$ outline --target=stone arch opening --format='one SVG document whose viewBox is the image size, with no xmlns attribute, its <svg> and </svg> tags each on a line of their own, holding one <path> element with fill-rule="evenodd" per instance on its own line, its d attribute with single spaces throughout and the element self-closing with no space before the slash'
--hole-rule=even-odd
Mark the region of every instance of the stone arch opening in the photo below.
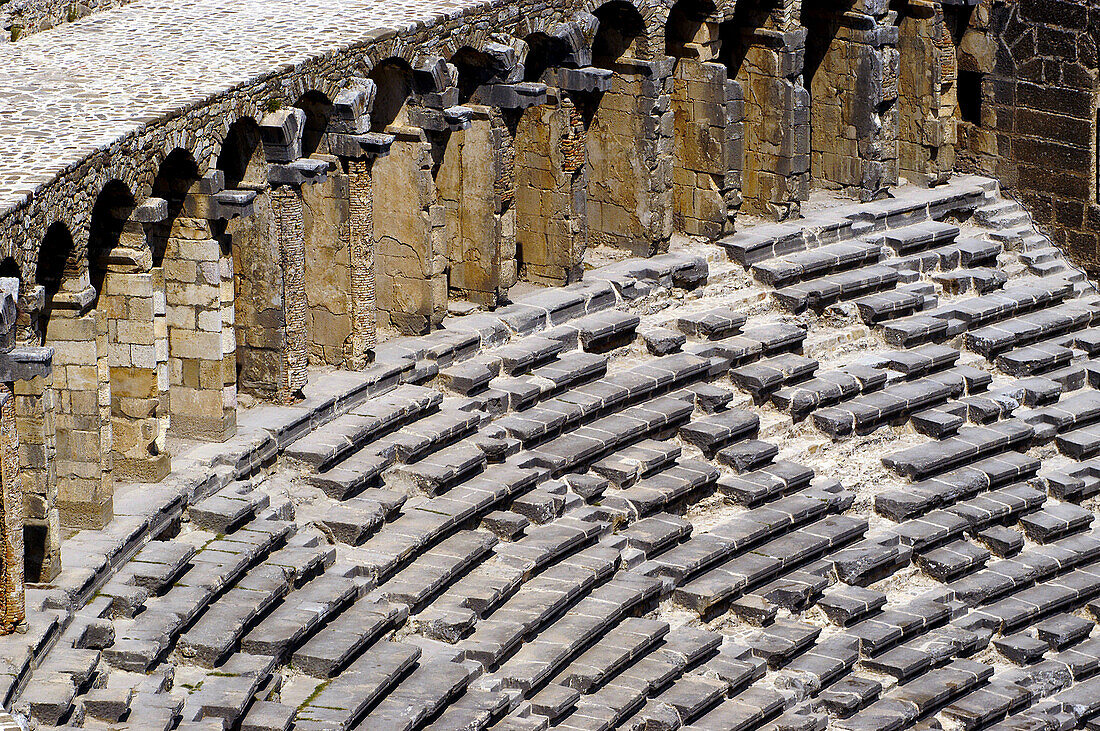
<svg viewBox="0 0 1100 731">
<path fill-rule="evenodd" d="M 637 256 L 648 256 L 667 248 L 672 226 L 672 189 L 667 157 L 671 152 L 670 125 L 663 123 L 660 99 L 671 92 L 671 77 L 665 61 L 653 58 L 644 18 L 633 5 L 622 0 L 613 0 L 600 6 L 594 13 L 599 22 L 592 49 L 594 66 L 612 71 L 611 88 L 601 93 L 589 94 L 585 104 L 585 116 L 589 119 L 586 140 L 588 189 L 587 210 L 590 240 L 594 243 L 627 250 Z"/>
<path fill-rule="evenodd" d="M 431 212 L 438 199 L 432 174 L 434 163 L 431 143 L 423 129 L 415 124 L 410 115 L 415 88 L 413 71 L 405 59 L 389 58 L 377 63 L 368 77 L 376 83 L 376 98 L 371 117 L 372 131 L 389 133 L 395 136 L 389 155 L 375 160 L 369 168 L 369 181 L 373 195 L 373 208 L 379 215 L 371 215 L 376 262 L 375 271 L 375 298 L 380 328 L 394 328 L 406 334 L 421 333 L 442 320 L 445 310 L 447 279 L 440 254 L 444 252 L 442 216 L 433 219 Z"/>
<path fill-rule="evenodd" d="M 458 102 L 473 110 L 469 126 L 462 130 L 433 132 L 437 165 L 435 179 L 439 203 L 443 208 L 448 295 L 487 306 L 495 306 L 505 298 L 507 290 L 516 282 L 514 187 L 514 146 L 516 115 L 513 110 L 504 110 L 481 103 L 475 96 L 479 89 L 495 77 L 492 59 L 488 54 L 465 45 L 455 52 L 450 61 L 457 71 Z"/>
<path fill-rule="evenodd" d="M 945 21 L 944 6 L 930 0 L 893 0 L 891 7 L 895 14 L 898 31 L 898 160 L 899 174 L 914 183 L 932 185 L 946 182 L 954 165 L 954 131 L 956 60 L 950 32 Z"/>
<path fill-rule="evenodd" d="M 585 149 L 586 123 L 574 92 L 558 86 L 557 67 L 574 67 L 563 40 L 537 31 L 524 39 L 528 46 L 524 80 L 548 83 L 547 102 L 524 109 L 517 120 L 514 143 L 515 175 L 514 203 L 515 213 L 515 262 L 517 279 L 540 284 L 559 285 L 578 280 L 582 272 L 582 261 L 587 242 Z"/>
<path fill-rule="evenodd" d="M 333 105 L 328 95 L 314 89 L 305 93 L 295 102 L 294 106 L 304 111 L 306 116 L 302 137 L 302 153 L 304 157 L 309 157 L 317 153 L 328 153 L 325 137 L 332 114 Z"/>
<path fill-rule="evenodd" d="M 104 423 L 110 426 L 110 450 L 114 480 L 150 482 L 163 478 L 171 468 L 165 444 L 168 421 L 167 362 L 167 327 L 162 273 L 154 274 L 151 254 L 143 225 L 132 218 L 137 203 L 128 187 L 115 179 L 102 190 L 92 211 L 89 246 L 89 255 L 95 299 L 100 392 Z"/>
<path fill-rule="evenodd" d="M 200 177 L 198 165 L 188 150 L 177 148 L 170 153 L 161 164 L 152 185 L 151 197 L 166 201 L 166 209 L 163 218 L 146 228 L 154 267 L 161 267 L 167 248 L 167 242 L 172 237 L 174 228 L 179 234 L 179 219 L 183 213 L 185 199 Z"/>
<path fill-rule="evenodd" d="M 665 30 L 666 55 L 674 59 L 671 105 L 673 113 L 673 224 L 675 230 L 689 235 L 717 237 L 733 227 L 727 224 L 727 198 L 733 198 L 736 188 L 729 152 L 729 136 L 735 133 L 739 115 L 727 84 L 727 69 L 720 64 L 721 44 L 715 4 L 709 0 L 679 0 L 670 11 Z"/>
</svg>

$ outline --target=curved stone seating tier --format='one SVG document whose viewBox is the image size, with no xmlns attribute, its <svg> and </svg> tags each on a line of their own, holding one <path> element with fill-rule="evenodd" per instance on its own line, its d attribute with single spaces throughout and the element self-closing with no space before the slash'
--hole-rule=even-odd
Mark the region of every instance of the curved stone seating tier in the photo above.
<svg viewBox="0 0 1100 731">
<path fill-rule="evenodd" d="M 1100 608 L 1100 541 L 1087 500 L 1100 492 L 1100 370 L 1093 360 L 1098 296 L 1070 269 L 1042 268 L 1056 255 L 1003 232 L 1021 225 L 988 182 L 969 177 L 938 192 L 899 190 L 897 199 L 822 211 L 812 220 L 752 228 L 719 242 L 737 265 L 703 282 L 706 247 L 589 270 L 581 283 L 540 292 L 499 311 L 454 317 L 432 335 L 388 340 L 363 371 L 315 373 L 300 404 L 242 411 L 238 434 L 223 444 L 197 446 L 165 481 L 119 491 L 114 522 L 66 540 L 58 581 L 28 590 L 29 632 L 0 639 L 5 706 L 45 727 L 305 729 L 735 729 L 1070 728 L 1099 715 L 1100 638 L 1091 637 Z M 983 290 L 942 283 L 939 274 L 994 265 L 1010 276 Z"/>
</svg>

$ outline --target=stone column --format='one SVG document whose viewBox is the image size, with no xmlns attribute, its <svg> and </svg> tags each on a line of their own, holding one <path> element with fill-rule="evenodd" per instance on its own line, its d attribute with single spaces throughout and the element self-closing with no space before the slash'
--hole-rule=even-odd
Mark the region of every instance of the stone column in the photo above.
<svg viewBox="0 0 1100 731">
<path fill-rule="evenodd" d="M 175 219 L 167 244 L 163 267 L 167 309 L 170 422 L 172 432 L 185 437 L 223 442 L 234 433 L 236 424 L 235 403 L 236 368 L 234 358 L 232 265 L 206 219 L 182 216 Z"/>
<path fill-rule="evenodd" d="M 61 521 L 58 506 L 58 488 L 56 476 L 55 409 L 56 395 L 48 375 L 39 375 L 13 383 L 16 425 L 19 436 L 19 459 L 25 533 L 24 549 L 29 572 L 25 579 L 35 582 L 49 582 L 60 572 Z M 15 341 L 23 347 L 33 347 L 42 341 L 39 322 L 45 302 L 45 290 L 41 285 L 20 292 Z"/>
<path fill-rule="evenodd" d="M 44 341 L 56 351 L 51 387 L 54 392 L 56 453 L 55 461 L 58 484 L 58 501 L 61 523 L 67 531 L 103 527 L 113 516 L 113 479 L 109 424 L 105 424 L 101 404 L 97 312 L 91 308 L 95 293 L 90 286 L 77 292 L 63 290 L 54 295 Z"/>
<path fill-rule="evenodd" d="M 649 256 L 667 249 L 672 230 L 672 150 L 673 116 L 671 109 L 671 58 L 649 61 L 624 56 L 614 61 L 611 88 L 592 100 L 596 106 L 587 134 L 588 177 L 589 185 L 587 206 L 590 240 L 595 244 L 624 249 L 637 256 Z"/>
<path fill-rule="evenodd" d="M 838 8 L 803 5 L 804 24 L 808 26 L 808 56 L 813 58 L 808 81 L 812 100 L 811 169 L 815 182 L 828 187 L 841 189 L 862 200 L 870 200 L 885 195 L 892 171 L 896 171 L 897 140 L 895 103 L 897 96 L 896 56 L 897 28 L 886 23 L 886 5 L 875 0 L 855 0 L 847 13 Z"/>
<path fill-rule="evenodd" d="M 515 247 L 519 278 L 533 283 L 560 285 L 579 280 L 583 270 L 582 262 L 587 243 L 587 217 L 586 126 L 581 112 L 570 91 L 551 85 L 547 90 L 547 103 L 526 109 L 519 120 L 515 138 Z M 559 75 L 552 71 L 553 80 L 558 81 Z"/>
</svg>

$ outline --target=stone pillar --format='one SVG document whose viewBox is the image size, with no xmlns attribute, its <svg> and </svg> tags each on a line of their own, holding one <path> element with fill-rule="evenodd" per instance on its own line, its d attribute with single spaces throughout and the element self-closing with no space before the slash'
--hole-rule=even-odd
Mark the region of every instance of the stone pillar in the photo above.
<svg viewBox="0 0 1100 731">
<path fill-rule="evenodd" d="M 673 83 L 674 140 L 675 164 L 673 176 L 674 228 L 688 235 L 715 238 L 733 231 L 733 216 L 740 204 L 743 102 L 739 85 L 728 83 L 726 68 L 722 65 L 694 58 L 683 57 L 677 60 Z"/>
<path fill-rule="evenodd" d="M 893 108 L 897 97 L 897 28 L 886 23 L 886 5 L 872 0 L 854 0 L 849 11 L 842 7 L 802 3 L 803 21 L 808 30 L 807 69 L 811 103 L 811 169 L 814 181 L 826 187 L 841 189 L 862 200 L 870 200 L 885 195 L 887 186 L 895 182 L 889 177 L 896 168 L 896 114 Z"/>
<path fill-rule="evenodd" d="M 748 212 L 782 220 L 799 215 L 800 204 L 809 194 L 810 147 L 809 128 L 810 99 L 802 79 L 806 32 L 794 24 L 790 3 L 784 3 L 782 8 L 768 12 L 738 12 L 733 21 L 723 25 L 723 55 L 731 60 L 728 72 L 741 89 L 743 138 L 739 145 L 735 135 L 731 138 L 731 156 L 741 158 L 743 209 Z"/>
<path fill-rule="evenodd" d="M 569 91 L 551 86 L 547 90 L 547 103 L 525 109 L 519 120 L 515 138 L 515 243 L 518 278 L 534 283 L 560 285 L 579 280 L 583 270 L 583 258 L 588 239 L 586 212 L 587 205 L 586 126 L 581 112 Z"/>
<path fill-rule="evenodd" d="M 375 284 L 376 303 L 381 321 L 407 334 L 422 333 L 441 321 L 446 311 L 447 290 L 445 244 L 446 215 L 444 206 L 439 204 L 436 186 L 432 173 L 435 166 L 431 144 L 421 128 L 395 125 L 386 130 L 396 136 L 388 156 L 375 161 L 372 170 L 374 210 L 385 211 L 385 215 L 374 218 Z"/>
<path fill-rule="evenodd" d="M 163 266 L 167 313 L 170 422 L 172 432 L 185 437 L 223 442 L 234 433 L 236 424 L 235 403 L 236 368 L 234 358 L 232 265 L 206 219 L 182 216 L 174 219 L 167 243 Z"/>
<path fill-rule="evenodd" d="M 109 423 L 105 424 L 100 392 L 99 331 L 96 311 L 91 309 L 94 292 L 89 286 L 80 292 L 60 291 L 53 297 L 52 308 L 46 327 L 45 342 L 56 351 L 51 387 L 54 391 L 56 458 L 60 520 L 66 531 L 103 527 L 113 516 L 113 478 Z"/>
<path fill-rule="evenodd" d="M 587 134 L 589 235 L 591 243 L 628 250 L 635 256 L 649 256 L 667 249 L 672 230 L 672 150 L 673 116 L 670 106 L 672 63 L 666 56 L 653 62 L 624 56 L 612 63 L 614 73 L 610 90 L 592 98 L 595 108 Z"/>
<path fill-rule="evenodd" d="M 163 303 L 162 272 L 153 273 L 151 251 L 140 223 L 128 220 L 123 227 L 119 246 L 100 254 L 99 269 L 104 272 L 98 299 L 101 383 L 109 385 L 107 416 L 111 429 L 112 458 L 115 480 L 143 482 L 159 481 L 170 472 L 170 458 L 165 449 L 162 427 L 165 418 L 167 350 Z"/>
<path fill-rule="evenodd" d="M 955 119 L 954 87 L 957 76 L 956 55 L 952 38 L 944 20 L 942 6 L 932 0 L 909 0 L 898 15 L 898 164 L 900 175 L 917 184 L 935 185 L 946 182 L 954 167 Z"/>
<path fill-rule="evenodd" d="M 33 582 L 50 582 L 60 571 L 61 520 L 58 505 L 59 497 L 55 466 L 56 455 L 54 415 L 55 392 L 49 385 L 48 377 L 38 376 L 32 379 L 15 382 L 13 389 L 16 429 L 19 435 L 19 448 L 20 482 L 26 538 L 25 542 L 26 564 L 31 569 L 26 578 Z"/>
</svg>

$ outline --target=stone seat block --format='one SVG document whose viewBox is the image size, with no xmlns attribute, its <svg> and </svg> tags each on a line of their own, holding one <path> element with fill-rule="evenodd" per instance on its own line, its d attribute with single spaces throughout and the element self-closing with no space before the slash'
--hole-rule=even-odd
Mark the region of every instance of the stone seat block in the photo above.
<svg viewBox="0 0 1100 731">
<path fill-rule="evenodd" d="M 478 446 L 464 441 L 441 449 L 428 455 L 411 465 L 404 465 L 397 468 L 396 473 L 408 480 L 413 487 L 429 495 L 437 495 L 468 477 L 481 471 L 487 465 L 487 456 Z"/>
<path fill-rule="evenodd" d="M 296 725 L 316 721 L 321 727 L 347 731 L 359 723 L 370 706 L 389 692 L 418 660 L 421 654 L 420 647 L 396 642 L 385 641 L 376 643 L 360 656 L 300 709 L 296 721 Z"/>
<path fill-rule="evenodd" d="M 1020 517 L 1020 523 L 1028 537 L 1042 543 L 1046 543 L 1087 527 L 1093 522 L 1095 516 L 1088 509 L 1068 503 L 1059 503 L 1045 505 L 1042 511 Z"/>
<path fill-rule="evenodd" d="M 338 542 L 350 545 L 358 545 L 375 532 L 385 519 L 387 512 L 383 505 L 367 497 L 358 497 L 349 499 L 331 506 L 319 517 L 319 523 L 327 528 Z"/>
<path fill-rule="evenodd" d="M 538 336 L 527 336 L 490 351 L 489 356 L 495 359 L 499 359 L 503 372 L 509 375 L 516 375 L 528 372 L 531 368 L 551 360 L 564 349 L 564 344 L 560 341 Z"/>
<path fill-rule="evenodd" d="M 899 289 L 869 295 L 853 300 L 862 321 L 869 326 L 892 320 L 912 314 L 923 308 L 925 301 L 925 295 L 912 291 L 904 291 Z"/>
<path fill-rule="evenodd" d="M 592 471 L 608 480 L 617 487 L 626 487 L 632 484 L 640 477 L 644 477 L 660 470 L 674 462 L 681 454 L 681 447 L 673 442 L 660 442 L 647 439 L 618 451 L 592 465 Z"/>
<path fill-rule="evenodd" d="M 899 275 L 897 271 L 885 265 L 874 264 L 869 266 L 825 276 L 800 284 L 793 285 L 774 291 L 774 298 L 790 312 L 799 313 L 808 308 L 820 311 L 825 307 L 836 302 L 879 290 L 891 289 L 899 282 Z"/>
<path fill-rule="evenodd" d="M 367 451 L 359 451 L 352 454 L 326 471 L 308 474 L 305 480 L 322 489 L 328 496 L 338 500 L 345 500 L 359 493 L 378 480 L 383 471 L 394 464 L 396 460 L 396 451 L 379 454 L 372 454 Z"/>
<path fill-rule="evenodd" d="M 580 342 L 584 350 L 602 350 L 607 348 L 626 344 L 632 340 L 636 329 L 640 323 L 640 318 L 636 315 L 615 310 L 609 310 L 588 315 L 575 321 L 573 325 L 579 329 Z"/>
<path fill-rule="evenodd" d="M 749 411 L 730 410 L 695 420 L 679 429 L 679 435 L 683 440 L 698 447 L 706 452 L 713 452 L 734 441 L 754 435 L 759 427 L 759 416 Z"/>
<path fill-rule="evenodd" d="M 730 370 L 730 378 L 736 386 L 751 393 L 757 397 L 761 397 L 783 386 L 805 380 L 811 377 L 818 367 L 818 361 L 791 353 L 785 353 Z"/>
<path fill-rule="evenodd" d="M 708 340 L 719 340 L 738 333 L 746 321 L 746 317 L 727 307 L 722 307 L 682 316 L 677 319 L 677 328 L 687 336 Z"/>
<path fill-rule="evenodd" d="M 1097 316 L 1097 307 L 1072 300 L 1064 303 L 972 330 L 965 334 L 965 343 L 967 348 L 988 358 L 1011 348 L 1025 345 L 1089 326 Z"/>
<path fill-rule="evenodd" d="M 313 677 L 326 678 L 333 677 L 349 662 L 350 658 L 375 641 L 388 629 L 405 617 L 405 609 L 387 602 L 362 599 L 340 613 L 293 653 L 292 663 L 297 670 Z"/>
<path fill-rule="evenodd" d="M 382 585 L 376 592 L 379 597 L 391 603 L 402 603 L 414 608 L 420 607 L 430 597 L 440 591 L 455 578 L 464 573 L 491 551 L 498 539 L 493 535 L 474 531 L 462 531 L 451 536 L 416 558 L 410 565 L 403 569 Z"/>
<path fill-rule="evenodd" d="M 260 511 L 270 505 L 270 499 L 267 494 L 257 490 L 243 492 L 240 484 L 231 484 L 213 495 L 200 501 L 187 509 L 191 519 L 198 527 L 220 534 L 229 533 L 250 520 Z"/>
<path fill-rule="evenodd" d="M 813 470 L 798 464 L 782 460 L 735 476 L 723 476 L 717 481 L 718 490 L 742 504 L 754 506 L 776 497 L 800 490 L 808 486 L 814 475 Z"/>
<path fill-rule="evenodd" d="M 559 675 L 555 682 L 586 693 L 601 685 L 630 661 L 644 654 L 670 631 L 666 622 L 641 618 L 627 618 L 598 640 L 595 644 L 572 661 Z"/>
<path fill-rule="evenodd" d="M 212 667 L 231 650 L 237 639 L 249 629 L 257 618 L 288 592 L 290 587 L 286 573 L 279 567 L 258 567 L 249 573 L 245 579 L 210 606 L 194 626 L 181 636 L 176 649 L 184 657 L 204 667 Z"/>
<path fill-rule="evenodd" d="M 883 244 L 898 254 L 905 254 L 924 249 L 941 246 L 953 242 L 960 233 L 959 228 L 951 224 L 935 221 L 926 221 L 876 234 L 866 237 L 864 239 Z"/>
<path fill-rule="evenodd" d="M 603 376 L 606 371 L 607 357 L 595 353 L 581 352 L 570 352 L 558 356 L 556 360 L 533 369 L 530 374 L 534 384 L 539 386 L 541 396 L 547 396 L 586 382 L 594 378 Z"/>
<path fill-rule="evenodd" d="M 385 455 L 390 448 L 394 450 L 398 460 L 407 463 L 415 462 L 431 452 L 459 439 L 474 431 L 483 420 L 483 412 L 471 412 L 456 410 L 443 410 L 436 414 L 422 418 L 405 426 L 399 431 L 375 441 L 369 448 L 371 452 L 377 455 Z"/>
<path fill-rule="evenodd" d="M 1016 419 L 1010 419 L 990 426 L 962 428 L 956 436 L 926 445 L 921 445 L 900 451 L 882 458 L 884 465 L 902 475 L 918 479 L 939 473 L 968 462 L 1027 446 L 1034 435 L 1034 428 Z"/>
<path fill-rule="evenodd" d="M 650 477 L 640 480 L 632 487 L 616 492 L 605 493 L 602 504 L 611 507 L 619 507 L 639 517 L 644 517 L 664 508 L 676 504 L 688 496 L 715 483 L 719 475 L 718 471 L 707 463 L 693 460 L 681 460 L 677 465 Z"/>
<path fill-rule="evenodd" d="M 306 635 L 355 599 L 359 589 L 354 581 L 345 577 L 325 574 L 308 583 L 288 596 L 284 602 L 277 607 L 244 636 L 241 646 L 243 652 L 282 659 L 291 653 Z"/>
<path fill-rule="evenodd" d="M 926 574 L 940 581 L 948 581 L 983 565 L 990 557 L 989 551 L 978 547 L 964 540 L 959 540 L 933 550 L 919 554 L 915 558 L 916 562 Z"/>
<path fill-rule="evenodd" d="M 842 270 L 878 262 L 882 254 L 882 246 L 856 241 L 847 241 L 826 245 L 794 253 L 775 259 L 771 259 L 754 264 L 750 269 L 757 280 L 774 287 L 779 287 Z"/>
</svg>

